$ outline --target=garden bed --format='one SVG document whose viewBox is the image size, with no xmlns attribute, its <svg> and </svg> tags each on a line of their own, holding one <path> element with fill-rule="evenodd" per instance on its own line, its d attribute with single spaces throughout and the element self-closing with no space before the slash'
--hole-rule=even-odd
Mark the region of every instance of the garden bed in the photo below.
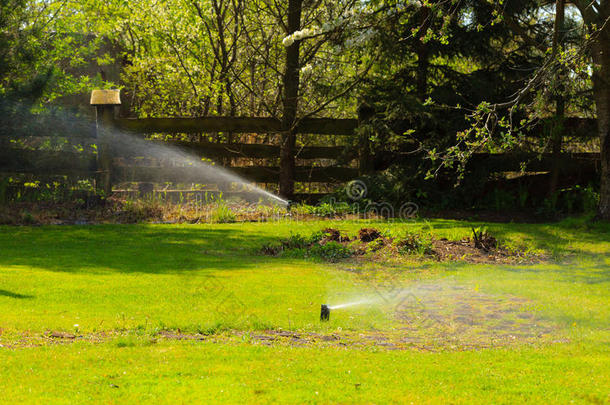
<svg viewBox="0 0 610 405">
<path fill-rule="evenodd" d="M 379 259 L 383 260 L 407 257 L 440 261 L 463 261 L 471 263 L 512 263 L 539 262 L 546 259 L 540 255 L 534 255 L 513 249 L 509 250 L 498 242 L 495 237 L 484 231 L 472 229 L 472 236 L 468 236 L 458 240 L 450 240 L 446 238 L 437 238 L 432 235 L 421 233 L 408 233 L 398 236 L 373 228 L 361 228 L 356 235 L 351 236 L 337 229 L 327 228 L 307 236 L 297 234 L 283 240 L 263 246 L 262 253 L 266 255 L 277 256 L 291 256 L 314 257 L 333 262 L 349 258 L 360 259 Z"/>
</svg>

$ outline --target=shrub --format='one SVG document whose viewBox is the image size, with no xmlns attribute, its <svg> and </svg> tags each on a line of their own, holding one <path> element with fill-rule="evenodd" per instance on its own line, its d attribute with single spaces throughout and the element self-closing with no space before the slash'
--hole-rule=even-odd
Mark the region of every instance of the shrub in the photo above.
<svg viewBox="0 0 610 405">
<path fill-rule="evenodd" d="M 282 241 L 283 247 L 287 249 L 300 249 L 308 247 L 311 243 L 312 237 L 307 237 L 297 233 L 298 234 L 293 234 L 287 239 Z"/>
<path fill-rule="evenodd" d="M 331 199 L 328 201 L 322 201 L 317 205 L 314 206 L 305 204 L 300 204 L 292 208 L 292 211 L 298 214 L 305 214 L 323 217 L 331 217 L 354 213 L 355 208 L 346 202 L 338 202 Z"/>
<path fill-rule="evenodd" d="M 232 223 L 236 221 L 236 216 L 233 212 L 230 207 L 223 202 L 219 202 L 211 214 L 211 218 L 212 222 L 219 223 Z"/>
<path fill-rule="evenodd" d="M 35 218 L 30 212 L 26 211 L 24 211 L 21 216 L 21 219 L 23 223 L 27 225 L 31 225 L 36 223 L 36 219 Z"/>
<path fill-rule="evenodd" d="M 135 223 L 149 220 L 162 219 L 164 211 L 163 207 L 160 201 L 153 199 L 148 199 L 144 200 L 128 200 L 123 203 L 121 211 L 117 213 L 120 222 L 131 223 Z"/>
<path fill-rule="evenodd" d="M 282 245 L 287 249 L 301 249 L 310 247 L 311 245 L 319 242 L 323 240 L 328 234 L 323 230 L 322 231 L 318 231 L 309 236 L 305 236 L 298 233 L 292 235 L 287 239 L 281 241 Z"/>
<path fill-rule="evenodd" d="M 407 232 L 407 234 L 402 238 L 396 240 L 395 243 L 398 249 L 399 253 L 404 254 L 419 254 L 421 255 L 430 254 L 433 252 L 432 247 L 432 241 L 430 235 L 424 235 L 417 233 Z"/>
<path fill-rule="evenodd" d="M 284 246 L 280 243 L 268 243 L 270 244 L 266 244 L 261 248 L 261 252 L 265 255 L 273 256 L 277 256 L 284 251 Z"/>
<path fill-rule="evenodd" d="M 323 245 L 314 245 L 310 251 L 313 256 L 316 256 L 328 261 L 333 262 L 339 261 L 339 260 L 351 257 L 353 255 L 353 251 L 349 248 L 335 241 L 331 241 Z"/>
<path fill-rule="evenodd" d="M 382 238 L 378 238 L 373 240 L 366 245 L 366 251 L 370 253 L 375 252 L 383 248 L 384 246 L 384 241 Z"/>
</svg>

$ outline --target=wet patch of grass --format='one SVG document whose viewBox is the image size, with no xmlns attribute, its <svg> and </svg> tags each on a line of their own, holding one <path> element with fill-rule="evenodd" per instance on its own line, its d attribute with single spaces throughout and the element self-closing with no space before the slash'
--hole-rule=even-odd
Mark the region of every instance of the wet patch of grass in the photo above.
<svg viewBox="0 0 610 405">
<path fill-rule="evenodd" d="M 205 398 L 221 402 L 487 402 L 608 402 L 610 321 L 610 227 L 576 221 L 554 224 L 488 224 L 443 220 L 399 223 L 344 221 L 195 225 L 131 225 L 0 227 L 0 300 L 0 383 L 4 399 L 16 402 L 62 402 L 82 400 L 100 402 L 152 401 L 183 402 Z M 313 257 L 261 256 L 259 247 L 298 234 L 311 235 L 327 227 L 354 238 L 362 228 L 375 228 L 385 237 L 419 233 L 456 243 L 472 234 L 472 228 L 487 228 L 503 245 L 552 255 L 553 260 L 536 264 L 475 264 L 463 261 L 407 260 L 397 262 L 373 260 L 325 262 Z M 364 298 L 376 303 L 333 310 L 329 322 L 319 322 L 320 304 L 336 305 Z M 202 340 L 179 337 L 198 335 Z"/>
</svg>

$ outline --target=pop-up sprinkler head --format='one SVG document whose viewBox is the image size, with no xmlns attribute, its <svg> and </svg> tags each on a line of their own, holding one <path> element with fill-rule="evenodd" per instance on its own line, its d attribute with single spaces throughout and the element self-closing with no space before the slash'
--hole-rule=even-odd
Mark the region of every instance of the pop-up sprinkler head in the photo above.
<svg viewBox="0 0 610 405">
<path fill-rule="evenodd" d="M 323 304 L 321 305 L 321 309 L 320 320 L 323 321 L 328 321 L 330 316 L 330 309 L 327 305 Z"/>
<path fill-rule="evenodd" d="M 294 204 L 294 202 L 290 200 L 287 200 L 287 204 L 286 208 L 287 212 L 291 212 L 292 207 Z"/>
</svg>

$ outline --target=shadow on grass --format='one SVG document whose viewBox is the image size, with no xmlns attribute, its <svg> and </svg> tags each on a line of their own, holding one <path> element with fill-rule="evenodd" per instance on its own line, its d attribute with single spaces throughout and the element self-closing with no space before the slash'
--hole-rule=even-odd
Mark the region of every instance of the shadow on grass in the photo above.
<svg viewBox="0 0 610 405">
<path fill-rule="evenodd" d="M 0 228 L 0 266 L 26 266 L 55 271 L 82 273 L 100 273 L 110 271 L 125 273 L 153 273 L 166 274 L 186 273 L 196 270 L 241 270 L 263 266 L 272 259 L 255 253 L 264 243 L 270 241 L 271 237 L 237 229 L 209 229 L 198 227 L 185 227 L 134 225 L 100 225 L 84 227 L 72 227 Z"/>
<path fill-rule="evenodd" d="M 5 297 L 17 299 L 29 299 L 34 298 L 33 296 L 29 295 L 25 295 L 5 290 L 0 290 L 0 297 Z"/>
<path fill-rule="evenodd" d="M 599 259 L 610 253 L 610 245 L 603 246 L 604 243 L 610 244 L 610 224 L 601 222 L 591 223 L 577 219 L 568 219 L 561 222 L 548 224 L 531 224 L 517 223 L 503 224 L 467 221 L 463 222 L 448 220 L 433 220 L 432 225 L 432 230 L 445 230 L 460 227 L 466 228 L 477 227 L 486 228 L 501 241 L 511 240 L 533 249 L 541 249 L 547 251 L 554 257 L 560 257 L 572 254 L 577 254 L 584 258 Z"/>
<path fill-rule="evenodd" d="M 256 254 L 262 245 L 276 239 L 276 231 L 282 226 L 268 225 L 253 226 L 246 224 L 208 227 L 196 226 L 123 225 L 23 227 L 16 228 L 0 227 L 0 266 L 30 266 L 53 271 L 91 273 L 115 272 L 130 273 L 187 274 L 192 271 L 246 270 L 256 268 L 263 268 L 271 263 L 278 264 L 278 260 L 301 261 L 296 259 L 279 259 Z M 479 222 L 465 222 L 449 220 L 432 220 L 432 230 L 486 226 L 500 240 L 517 240 L 532 247 L 558 252 L 562 255 L 577 254 L 577 260 L 588 258 L 598 263 L 610 252 L 610 226 L 581 224 L 568 221 L 552 224 L 487 224 Z M 608 265 L 602 264 L 595 271 L 595 276 L 574 272 L 574 277 L 592 278 L 589 282 L 605 282 L 608 278 Z M 525 266 L 526 271 L 535 271 L 536 266 Z M 581 242 L 577 249 L 573 247 L 574 242 Z M 451 268 L 456 270 L 460 267 L 452 264 Z M 283 226 L 286 234 L 290 227 Z"/>
</svg>

